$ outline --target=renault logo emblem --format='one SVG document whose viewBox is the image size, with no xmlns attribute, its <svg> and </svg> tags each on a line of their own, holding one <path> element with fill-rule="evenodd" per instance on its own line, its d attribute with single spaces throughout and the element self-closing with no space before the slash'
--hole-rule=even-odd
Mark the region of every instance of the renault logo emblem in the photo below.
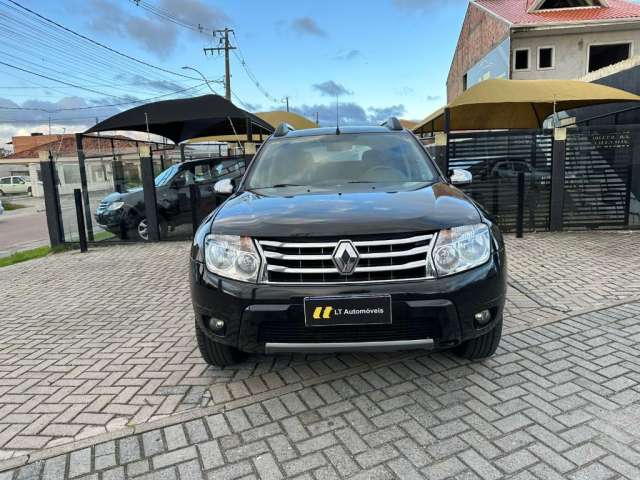
<svg viewBox="0 0 640 480">
<path fill-rule="evenodd" d="M 333 262 L 339 272 L 344 275 L 348 275 L 354 272 L 360 258 L 359 253 L 351 241 L 347 240 L 343 240 L 339 242 L 334 251 L 332 257 Z"/>
</svg>

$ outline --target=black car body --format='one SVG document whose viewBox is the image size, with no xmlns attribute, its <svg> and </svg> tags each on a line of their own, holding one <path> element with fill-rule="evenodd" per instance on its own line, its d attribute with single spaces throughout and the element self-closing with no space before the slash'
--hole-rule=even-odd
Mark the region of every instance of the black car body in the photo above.
<svg viewBox="0 0 640 480">
<path fill-rule="evenodd" d="M 246 157 L 223 157 L 189 161 L 172 165 L 157 176 L 155 180 L 157 204 L 161 237 L 166 236 L 168 229 L 192 223 L 192 215 L 190 195 L 190 186 L 194 183 L 198 188 L 198 198 L 196 202 L 199 217 L 203 218 L 215 208 L 219 199 L 212 188 L 219 179 L 240 177 L 246 168 Z M 95 219 L 100 227 L 117 235 L 123 239 L 148 241 L 148 227 L 146 217 L 143 188 L 139 187 L 122 192 L 113 192 L 103 199 L 96 210 Z"/>
<path fill-rule="evenodd" d="M 278 130 L 260 150 L 230 198 L 207 217 L 196 234 L 191 251 L 191 290 L 196 319 L 196 331 L 202 356 L 211 364 L 224 365 L 237 361 L 241 352 L 333 352 L 341 350 L 388 350 L 455 347 L 465 358 L 480 358 L 493 354 L 499 342 L 506 288 L 506 260 L 502 234 L 484 211 L 445 178 L 413 135 L 390 121 L 389 127 L 343 128 L 335 142 L 336 129 L 318 129 L 293 132 Z M 287 142 L 303 144 L 315 142 L 314 161 L 309 161 L 306 150 L 280 173 L 284 178 L 296 162 L 316 180 L 325 166 L 357 180 L 335 184 L 328 173 L 328 182 L 308 185 L 289 182 L 265 188 L 254 188 L 263 161 L 275 150 L 287 153 Z M 386 162 L 402 162 L 409 150 L 432 176 L 426 181 L 399 182 Z M 458 272 L 451 258 L 457 252 L 477 261 L 463 264 L 475 266 Z M 365 170 L 391 180 L 369 181 Z M 327 155 L 318 161 L 318 146 L 327 143 Z M 437 265 L 450 265 L 452 269 L 445 276 Z M 257 271 L 250 281 L 241 276 L 250 271 Z M 229 258 L 234 258 L 238 265 L 227 267 Z M 348 143 L 353 140 L 357 145 L 349 151 Z"/>
</svg>

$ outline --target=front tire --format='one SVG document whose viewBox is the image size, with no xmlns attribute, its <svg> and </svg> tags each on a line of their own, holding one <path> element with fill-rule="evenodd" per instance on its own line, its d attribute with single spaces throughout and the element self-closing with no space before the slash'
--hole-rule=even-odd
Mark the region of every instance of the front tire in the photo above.
<svg viewBox="0 0 640 480">
<path fill-rule="evenodd" d="M 242 360 L 244 356 L 242 352 L 234 347 L 215 342 L 208 338 L 196 318 L 195 325 L 195 332 L 198 345 L 202 358 L 210 365 L 220 367 L 230 366 L 236 364 Z"/>
<path fill-rule="evenodd" d="M 146 217 L 142 217 L 137 220 L 135 224 L 134 237 L 139 241 L 145 242 L 149 241 L 149 226 Z M 164 219 L 160 218 L 159 221 L 159 235 L 161 240 L 166 239 L 168 235 L 168 224 Z"/>
<path fill-rule="evenodd" d="M 487 358 L 493 355 L 496 351 L 501 339 L 503 321 L 501 317 L 497 324 L 490 331 L 479 337 L 465 341 L 454 349 L 454 353 L 462 358 L 470 360 L 477 360 Z"/>
</svg>

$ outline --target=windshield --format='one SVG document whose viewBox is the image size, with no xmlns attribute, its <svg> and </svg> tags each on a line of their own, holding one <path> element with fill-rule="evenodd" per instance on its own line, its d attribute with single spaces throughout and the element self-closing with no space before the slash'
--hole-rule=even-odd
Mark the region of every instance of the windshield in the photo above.
<svg viewBox="0 0 640 480">
<path fill-rule="evenodd" d="M 160 187 L 168 184 L 174 176 L 178 170 L 179 166 L 175 164 L 165 170 L 158 175 L 155 179 L 155 186 Z"/>
<path fill-rule="evenodd" d="M 407 134 L 389 133 L 374 133 L 327 135 L 279 139 L 268 142 L 263 148 L 246 182 L 245 189 L 274 188 L 284 186 L 337 186 L 353 183 L 383 183 L 434 182 L 438 180 L 438 175 L 429 161 L 426 153 L 415 140 Z"/>
</svg>

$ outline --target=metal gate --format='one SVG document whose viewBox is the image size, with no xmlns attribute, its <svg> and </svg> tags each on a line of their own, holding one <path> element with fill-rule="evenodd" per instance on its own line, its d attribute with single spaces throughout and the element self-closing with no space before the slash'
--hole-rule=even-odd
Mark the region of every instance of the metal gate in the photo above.
<svg viewBox="0 0 640 480">
<path fill-rule="evenodd" d="M 563 224 L 566 228 L 625 227 L 630 225 L 631 201 L 635 197 L 631 183 L 634 159 L 634 146 L 640 138 L 638 129 L 609 127 L 570 129 L 567 134 L 565 168 Z"/>
</svg>

